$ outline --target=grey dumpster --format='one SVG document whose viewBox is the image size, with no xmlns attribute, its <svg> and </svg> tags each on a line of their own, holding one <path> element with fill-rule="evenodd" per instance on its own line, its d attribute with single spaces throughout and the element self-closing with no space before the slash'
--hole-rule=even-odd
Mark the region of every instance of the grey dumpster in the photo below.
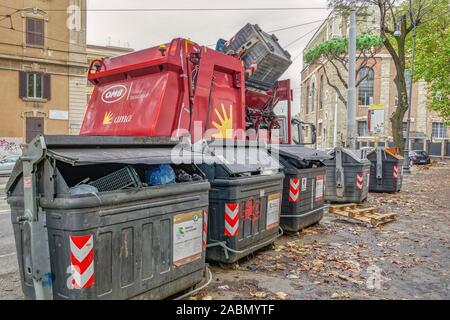
<svg viewBox="0 0 450 320">
<path fill-rule="evenodd" d="M 167 297 L 194 286 L 203 280 L 205 265 L 205 235 L 206 225 L 205 214 L 208 208 L 208 192 L 210 186 L 199 169 L 194 165 L 182 165 L 184 172 L 195 175 L 196 181 L 155 186 L 149 186 L 145 180 L 145 172 L 157 165 L 170 162 L 171 143 L 162 139 L 111 137 L 45 137 L 41 136 L 28 145 L 7 186 L 8 203 L 11 207 L 11 215 L 14 231 L 22 288 L 27 299 L 127 299 L 134 298 L 159 299 Z M 103 190 L 119 188 L 119 190 L 96 192 L 97 187 Z"/>
<path fill-rule="evenodd" d="M 280 161 L 284 168 L 283 170 L 285 175 L 283 193 L 281 220 L 281 226 L 284 231 L 296 232 L 314 224 L 319 222 L 323 216 L 325 208 L 325 196 L 324 198 L 326 169 L 323 161 L 332 158 L 327 153 L 320 151 L 296 145 L 281 145 L 277 148 L 271 148 L 272 154 L 276 153 L 278 148 L 280 156 Z"/>
<path fill-rule="evenodd" d="M 274 242 L 280 236 L 279 224 L 282 194 L 282 185 L 284 176 L 280 171 L 278 162 L 273 160 L 265 150 L 248 146 L 243 147 L 235 146 L 235 155 L 244 153 L 245 164 L 236 162 L 232 157 L 229 152 L 222 154 L 216 150 L 212 152 L 217 157 L 225 160 L 221 163 L 209 164 L 201 164 L 201 168 L 211 183 L 209 211 L 208 219 L 209 223 L 208 233 L 207 260 L 226 264 L 233 263 L 257 250 L 267 246 Z M 258 158 L 256 162 L 251 163 L 256 157 Z"/>
<path fill-rule="evenodd" d="M 370 167 L 371 163 L 367 159 L 363 159 L 356 155 L 356 153 L 348 149 L 339 147 L 334 149 L 329 153 L 333 158 L 329 160 L 325 160 L 326 170 L 325 200 L 329 202 L 342 203 L 361 203 L 366 200 L 369 192 L 370 174 Z"/>
<path fill-rule="evenodd" d="M 402 186 L 403 170 L 403 157 L 395 154 L 384 148 L 378 148 L 367 155 L 367 159 L 371 162 L 370 191 L 371 192 L 379 192 L 394 193 L 400 191 Z"/>
</svg>

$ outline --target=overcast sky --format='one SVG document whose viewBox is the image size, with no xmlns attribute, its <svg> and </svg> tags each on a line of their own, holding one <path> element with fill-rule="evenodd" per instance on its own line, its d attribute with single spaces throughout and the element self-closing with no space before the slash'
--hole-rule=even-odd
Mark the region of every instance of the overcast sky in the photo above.
<svg viewBox="0 0 450 320">
<path fill-rule="evenodd" d="M 242 27 L 247 23 L 259 24 L 263 30 L 268 31 L 296 25 L 313 21 L 325 19 L 328 14 L 328 10 L 319 10 L 260 11 L 221 11 L 193 12 L 189 11 L 179 12 L 152 12 L 144 11 L 108 12 L 88 11 L 88 43 L 100 45 L 122 45 L 126 44 L 135 49 L 141 49 L 165 43 L 176 37 L 182 37 L 189 38 L 198 43 L 204 45 L 214 44 L 220 38 L 229 39 Z M 148 8 L 236 8 L 303 7 L 326 8 L 326 0 L 245 0 L 229 0 L 225 1 L 209 0 L 169 0 L 163 1 L 149 0 L 145 1 L 139 0 L 88 0 L 88 9 L 123 8 L 131 9 Z M 302 65 L 301 52 L 313 34 L 312 33 L 286 48 L 294 58 L 298 57 L 283 78 L 292 78 L 294 89 L 295 112 L 299 111 L 299 76 Z M 281 45 L 285 46 L 304 34 L 318 27 L 320 22 L 275 33 L 280 40 Z"/>
</svg>

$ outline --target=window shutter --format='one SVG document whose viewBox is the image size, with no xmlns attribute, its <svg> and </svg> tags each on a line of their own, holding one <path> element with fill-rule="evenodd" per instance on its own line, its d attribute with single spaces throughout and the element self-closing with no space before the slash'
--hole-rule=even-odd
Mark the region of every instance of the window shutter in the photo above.
<svg viewBox="0 0 450 320">
<path fill-rule="evenodd" d="M 43 98 L 49 100 L 51 99 L 51 78 L 50 74 L 44 74 L 43 77 Z"/>
<path fill-rule="evenodd" d="M 44 20 L 35 20 L 35 33 L 36 31 L 35 38 L 36 44 L 39 45 L 44 46 Z"/>
<path fill-rule="evenodd" d="M 44 46 L 45 42 L 44 40 L 45 26 L 44 20 L 40 19 L 28 18 L 26 18 L 26 44 L 31 45 Z"/>
<path fill-rule="evenodd" d="M 19 71 L 19 94 L 20 98 L 26 98 L 27 96 L 27 73 L 23 71 Z"/>
<path fill-rule="evenodd" d="M 27 40 L 27 44 L 34 44 L 34 34 L 35 30 L 34 25 L 34 20 L 30 18 L 27 18 L 26 21 L 26 26 L 27 36 L 26 34 Z"/>
</svg>

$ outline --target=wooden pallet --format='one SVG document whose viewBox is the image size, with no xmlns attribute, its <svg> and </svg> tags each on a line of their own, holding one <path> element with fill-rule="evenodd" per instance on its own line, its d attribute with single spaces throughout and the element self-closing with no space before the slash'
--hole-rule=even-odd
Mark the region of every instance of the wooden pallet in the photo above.
<svg viewBox="0 0 450 320">
<path fill-rule="evenodd" d="M 330 206 L 329 211 L 330 213 L 352 219 L 363 222 L 368 223 L 373 227 L 377 227 L 378 226 L 392 221 L 396 219 L 396 213 L 382 214 L 376 212 L 376 208 L 361 208 L 356 204 L 344 204 L 342 205 L 334 205 Z"/>
</svg>

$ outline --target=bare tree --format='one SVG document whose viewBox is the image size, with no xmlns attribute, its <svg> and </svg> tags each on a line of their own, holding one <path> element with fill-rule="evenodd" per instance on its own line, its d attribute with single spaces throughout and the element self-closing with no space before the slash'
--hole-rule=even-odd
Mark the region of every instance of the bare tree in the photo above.
<svg viewBox="0 0 450 320">
<path fill-rule="evenodd" d="M 396 73 L 394 80 L 396 86 L 398 99 L 398 106 L 390 118 L 393 132 L 393 136 L 396 146 L 403 150 L 404 146 L 403 139 L 403 121 L 405 114 L 408 109 L 408 97 L 405 76 L 405 71 L 407 63 L 406 56 L 406 40 L 413 29 L 414 23 L 417 27 L 422 23 L 423 19 L 432 9 L 435 4 L 447 0 L 414 0 L 414 10 L 410 11 L 403 5 L 405 1 L 397 0 L 329 0 L 329 5 L 337 10 L 347 10 L 352 4 L 361 7 L 374 6 L 378 8 L 380 15 L 380 36 L 384 46 L 391 56 L 395 65 Z M 397 30 L 401 32 L 394 32 Z"/>
</svg>

